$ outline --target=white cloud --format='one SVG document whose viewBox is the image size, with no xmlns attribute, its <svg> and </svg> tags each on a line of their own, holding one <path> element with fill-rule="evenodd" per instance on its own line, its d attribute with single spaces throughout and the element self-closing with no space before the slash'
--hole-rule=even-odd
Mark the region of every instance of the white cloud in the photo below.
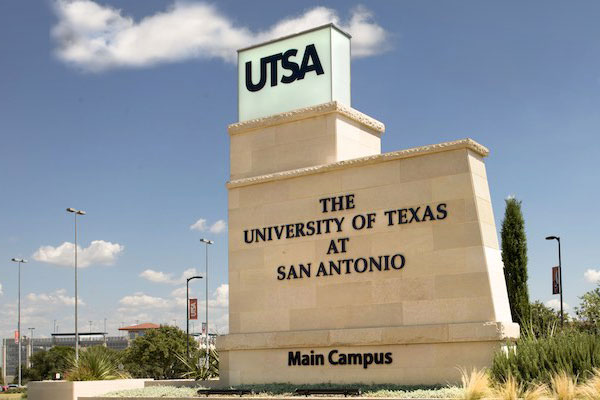
<svg viewBox="0 0 600 400">
<path fill-rule="evenodd" d="M 139 276 L 143 278 L 152 282 L 158 283 L 162 283 L 175 285 L 185 283 L 186 279 L 191 276 L 198 275 L 198 271 L 194 268 L 190 268 L 183 271 L 180 277 L 176 278 L 173 277 L 173 274 L 160 271 L 156 271 L 151 269 L 147 269 L 142 272 Z"/>
<path fill-rule="evenodd" d="M 514 194 L 510 194 L 506 196 L 505 200 L 513 200 L 515 199 L 515 195 Z"/>
<path fill-rule="evenodd" d="M 591 269 L 587 269 L 584 274 L 584 278 L 589 282 L 594 283 L 600 283 L 600 270 Z"/>
<path fill-rule="evenodd" d="M 196 222 L 190 226 L 190 230 L 203 231 L 205 231 L 207 228 L 207 223 L 206 219 L 201 219 L 203 218 L 199 219 Z"/>
<path fill-rule="evenodd" d="M 222 284 L 215 290 L 214 300 L 209 300 L 209 307 L 214 307 L 227 308 L 228 306 L 229 284 Z"/>
<path fill-rule="evenodd" d="M 210 232 L 216 234 L 218 234 L 224 232 L 227 228 L 227 223 L 223 220 L 217 220 L 210 228 Z"/>
<path fill-rule="evenodd" d="M 186 300 L 185 286 L 172 290 L 170 298 L 154 297 L 141 292 L 131 295 L 123 297 L 119 302 L 120 306 L 117 310 L 116 319 L 123 321 L 138 321 L 172 324 L 174 319 L 177 319 L 179 326 L 183 327 L 185 323 L 185 314 Z M 228 329 L 228 284 L 222 284 L 212 293 L 209 299 L 209 319 L 211 332 L 227 333 Z M 190 288 L 190 298 L 194 297 L 198 298 L 198 306 L 200 310 L 204 311 L 205 305 L 204 292 L 200 290 L 193 295 L 191 286 Z M 199 330 L 201 325 L 199 320 L 194 326 Z M 200 320 L 204 320 L 204 312 L 202 312 Z"/>
<path fill-rule="evenodd" d="M 169 306 L 169 302 L 165 299 L 158 297 L 153 297 L 140 292 L 135 293 L 135 294 L 123 297 L 119 301 L 120 304 L 127 307 L 142 307 L 140 308 L 149 307 L 164 308 Z"/>
<path fill-rule="evenodd" d="M 30 293 L 26 296 L 26 300 L 30 303 L 36 304 L 53 305 L 61 305 L 70 306 L 75 304 L 75 298 L 67 296 L 65 289 L 60 289 L 50 293 Z M 85 305 L 85 303 L 78 297 L 78 305 Z"/>
<path fill-rule="evenodd" d="M 101 240 L 95 240 L 86 248 L 77 247 L 78 251 L 78 267 L 86 267 L 92 264 L 100 264 L 109 265 L 113 264 L 119 254 L 124 250 L 124 246 L 117 243 L 113 243 Z M 73 266 L 74 262 L 74 251 L 75 247 L 73 243 L 65 242 L 58 247 L 48 246 L 42 246 L 33 254 L 33 258 L 37 261 L 66 266 Z"/>
<path fill-rule="evenodd" d="M 58 21 L 51 31 L 57 45 L 56 54 L 63 61 L 91 71 L 122 67 L 139 67 L 194 58 L 211 59 L 217 58 L 233 64 L 236 60 L 236 50 L 240 48 L 328 23 L 333 22 L 352 35 L 352 55 L 358 57 L 372 56 L 387 50 L 389 46 L 388 33 L 373 21 L 373 14 L 364 7 L 357 7 L 351 10 L 349 20 L 343 21 L 335 10 L 321 6 L 313 8 L 300 15 L 283 19 L 266 30 L 253 32 L 248 28 L 234 25 L 233 21 L 218 10 L 216 6 L 202 2 L 174 2 L 164 11 L 145 17 L 138 21 L 124 14 L 122 10 L 88 0 L 55 0 L 55 9 Z"/>
<path fill-rule="evenodd" d="M 560 301 L 557 299 L 553 299 L 549 300 L 544 303 L 546 306 L 558 311 L 560 310 Z M 570 309 L 570 306 L 566 303 L 563 300 L 563 309 L 565 312 Z"/>
<path fill-rule="evenodd" d="M 225 220 L 220 219 L 215 222 L 209 226 L 207 219 L 200 218 L 195 223 L 190 226 L 190 230 L 194 230 L 202 232 L 204 231 L 208 231 L 214 234 L 219 234 L 227 230 L 227 224 Z"/>
</svg>

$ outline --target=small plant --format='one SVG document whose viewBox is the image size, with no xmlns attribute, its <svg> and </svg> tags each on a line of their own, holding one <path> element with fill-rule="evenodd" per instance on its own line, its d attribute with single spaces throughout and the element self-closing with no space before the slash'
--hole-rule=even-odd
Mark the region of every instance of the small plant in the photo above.
<svg viewBox="0 0 600 400">
<path fill-rule="evenodd" d="M 552 376 L 551 380 L 552 396 L 557 400 L 575 400 L 577 393 L 577 378 L 572 377 L 568 375 L 564 370 Z"/>
<path fill-rule="evenodd" d="M 208 368 L 204 357 L 205 351 L 201 352 L 197 352 L 189 357 L 176 353 L 177 358 L 185 367 L 186 371 L 182 373 L 181 377 L 196 380 L 205 380 L 213 377 L 217 377 L 218 375 L 219 360 L 218 353 L 215 349 L 209 349 L 209 363 Z"/>
<path fill-rule="evenodd" d="M 68 369 L 65 378 L 70 381 L 111 380 L 129 378 L 129 374 L 121 370 L 118 366 L 118 360 L 112 352 L 102 346 L 96 346 L 81 350 L 78 361 L 73 356 L 70 360 Z"/>
<path fill-rule="evenodd" d="M 593 376 L 578 388 L 579 390 L 580 397 L 587 400 L 600 400 L 600 369 L 594 369 Z"/>
<path fill-rule="evenodd" d="M 461 374 L 462 388 L 462 393 L 459 399 L 466 400 L 478 400 L 486 398 L 491 394 L 489 377 L 486 369 L 478 370 L 474 368 L 469 372 L 465 369 L 459 368 Z"/>
<path fill-rule="evenodd" d="M 510 374 L 507 379 L 502 383 L 495 386 L 493 390 L 493 397 L 502 400 L 517 400 L 522 397 L 523 391 L 522 385 L 516 381 L 516 379 Z"/>
<path fill-rule="evenodd" d="M 522 396 L 523 400 L 541 400 L 550 399 L 550 393 L 548 387 L 544 384 L 535 384 L 525 389 Z"/>
</svg>

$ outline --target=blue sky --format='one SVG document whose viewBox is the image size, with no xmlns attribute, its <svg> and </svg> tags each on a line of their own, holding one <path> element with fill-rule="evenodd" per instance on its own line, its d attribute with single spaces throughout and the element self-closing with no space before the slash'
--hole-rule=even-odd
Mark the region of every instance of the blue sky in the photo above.
<svg viewBox="0 0 600 400">
<path fill-rule="evenodd" d="M 105 317 L 112 335 L 120 325 L 147 321 L 184 324 L 185 314 L 181 277 L 185 270 L 204 271 L 204 249 L 198 239 L 205 236 L 216 241 L 210 250 L 211 319 L 222 333 L 227 330 L 227 235 L 221 221 L 227 219 L 225 182 L 228 178 L 228 124 L 236 122 L 236 48 L 309 23 L 334 20 L 353 35 L 352 94 L 353 107 L 387 124 L 382 149 L 388 151 L 468 137 L 490 148 L 487 170 L 498 229 L 504 212 L 504 198 L 511 194 L 523 201 L 529 248 L 530 293 L 533 300 L 552 301 L 550 267 L 556 264 L 556 245 L 543 239 L 549 233 L 562 236 L 565 301 L 572 308 L 584 292 L 595 287 L 600 274 L 596 229 L 600 222 L 596 203 L 600 194 L 597 161 L 600 139 L 600 3 L 592 1 L 569 3 L 555 1 L 457 2 L 421 1 L 351 3 L 344 1 L 300 2 L 194 2 L 134 1 L 30 2 L 7 0 L 0 2 L 0 260 L 0 285 L 0 335 L 7 338 L 16 327 L 16 268 L 8 259 L 21 256 L 31 261 L 23 267 L 23 328 L 36 327 L 36 335 L 49 335 L 56 319 L 61 331 L 72 330 L 73 270 L 66 265 L 73 236 L 73 217 L 64 211 L 66 207 L 82 208 L 89 214 L 80 218 L 80 242 L 87 267 L 80 269 L 80 330 L 101 329 Z M 194 296 L 204 297 L 204 281 L 192 283 Z"/>
</svg>

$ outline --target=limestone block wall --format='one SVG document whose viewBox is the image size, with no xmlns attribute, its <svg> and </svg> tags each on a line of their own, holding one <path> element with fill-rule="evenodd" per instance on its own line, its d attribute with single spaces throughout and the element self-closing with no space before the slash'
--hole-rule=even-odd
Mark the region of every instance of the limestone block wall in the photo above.
<svg viewBox="0 0 600 400">
<path fill-rule="evenodd" d="M 483 158 L 488 152 L 484 147 L 469 139 L 245 179 L 233 180 L 229 183 L 229 238 L 230 334 L 247 333 L 450 324 L 477 322 L 511 322 L 493 214 Z M 344 218 L 343 232 L 245 244 L 244 231 L 254 228 L 270 227 L 331 217 Z M 399 253 L 406 257 L 404 268 L 393 270 L 314 277 L 319 262 L 340 258 L 356 258 Z M 385 211 L 420 207 L 421 212 L 428 206 L 435 208 L 444 203 L 448 215 L 442 219 L 389 225 Z M 324 213 L 319 199 L 327 196 L 354 194 L 355 209 Z M 313 272 L 311 278 L 278 280 L 277 267 L 312 264 Z M 351 230 L 352 216 L 376 212 L 375 222 L 371 229 Z M 327 254 L 331 239 L 348 238 L 346 254 Z"/>
<path fill-rule="evenodd" d="M 377 154 L 381 152 L 381 136 L 384 130 L 383 124 L 349 107 L 334 101 L 320 105 L 297 110 L 269 117 L 234 124 L 229 127 L 230 141 L 230 168 L 232 180 L 318 165 Z"/>
</svg>

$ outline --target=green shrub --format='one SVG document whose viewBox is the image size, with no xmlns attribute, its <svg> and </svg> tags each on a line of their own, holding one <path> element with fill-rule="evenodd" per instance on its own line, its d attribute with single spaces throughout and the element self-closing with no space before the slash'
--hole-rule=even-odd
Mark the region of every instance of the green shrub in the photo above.
<svg viewBox="0 0 600 400">
<path fill-rule="evenodd" d="M 113 350 L 108 349 L 102 346 L 95 346 L 81 350 L 78 361 L 73 357 L 70 361 L 70 367 L 65 376 L 67 380 L 72 381 L 111 380 L 131 377 L 119 368 L 119 355 Z"/>
<path fill-rule="evenodd" d="M 146 331 L 145 335 L 136 338 L 125 352 L 123 357 L 125 369 L 135 377 L 140 378 L 169 379 L 177 379 L 188 370 L 182 361 L 177 358 L 177 354 L 187 354 L 187 343 L 189 343 L 190 352 L 190 356 L 195 357 L 198 350 L 198 344 L 192 337 L 187 337 L 186 333 L 176 327 L 170 326 L 162 326 L 159 328 Z"/>
<path fill-rule="evenodd" d="M 561 372 L 584 380 L 593 374 L 593 369 L 600 367 L 600 336 L 569 330 L 552 335 L 538 338 L 533 335 L 525 335 L 517 341 L 516 345 L 509 346 L 507 350 L 500 351 L 495 355 L 491 371 L 492 376 L 496 381 L 505 382 L 508 377 L 512 376 L 520 382 L 525 384 L 536 383 L 550 383 L 552 376 Z"/>
<path fill-rule="evenodd" d="M 184 354 L 175 354 L 177 358 L 184 366 L 186 370 L 181 376 L 182 378 L 198 380 L 205 380 L 219 376 L 219 357 L 218 352 L 214 349 L 210 349 L 208 353 L 209 355 L 209 364 L 207 369 L 205 358 L 206 349 L 202 349 L 197 352 L 193 353 L 188 357 Z"/>
</svg>

